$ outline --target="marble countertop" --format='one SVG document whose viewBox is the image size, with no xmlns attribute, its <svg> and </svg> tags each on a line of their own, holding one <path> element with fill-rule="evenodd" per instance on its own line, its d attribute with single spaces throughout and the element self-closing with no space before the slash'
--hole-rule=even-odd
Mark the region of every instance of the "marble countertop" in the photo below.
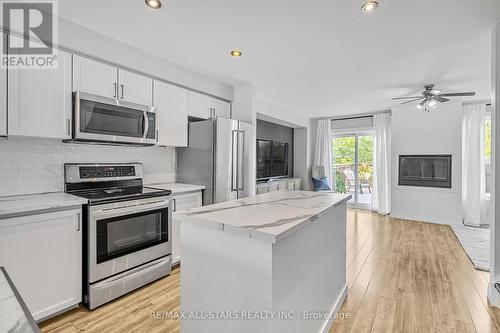
<svg viewBox="0 0 500 333">
<path fill-rule="evenodd" d="M 0 197 L 0 218 L 3 218 L 20 215 L 31 212 L 62 208 L 82 205 L 88 202 L 86 199 L 61 192 L 54 193 L 35 194 Z"/>
<path fill-rule="evenodd" d="M 322 192 L 300 191 L 275 191 L 260 195 L 192 209 L 180 213 L 179 217 L 184 221 L 198 222 L 211 224 L 221 230 L 239 233 L 248 233 L 250 238 L 257 238 L 274 243 L 315 220 L 332 209 L 348 201 L 352 195 Z"/>
<path fill-rule="evenodd" d="M 0 332 L 40 332 L 38 327 L 34 321 L 24 303 L 12 283 L 8 278 L 3 267 L 0 267 Z"/>
<path fill-rule="evenodd" d="M 205 186 L 201 185 L 195 185 L 179 183 L 162 183 L 158 184 L 149 184 L 144 186 L 150 187 L 157 188 L 165 190 L 169 190 L 174 194 L 179 194 L 191 192 L 200 191 L 205 189 Z"/>
</svg>

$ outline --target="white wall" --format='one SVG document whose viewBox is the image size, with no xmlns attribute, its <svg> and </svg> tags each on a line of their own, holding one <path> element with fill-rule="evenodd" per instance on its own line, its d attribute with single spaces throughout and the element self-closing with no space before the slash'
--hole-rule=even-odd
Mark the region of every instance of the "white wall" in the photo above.
<svg viewBox="0 0 500 333">
<path fill-rule="evenodd" d="M 144 183 L 174 182 L 176 166 L 175 159 L 175 149 L 170 147 L 135 147 L 70 144 L 65 144 L 57 140 L 17 138 L 0 141 L 0 196 L 61 191 L 64 191 L 64 176 L 63 163 L 85 162 L 104 163 L 129 162 L 144 162 Z"/>
<path fill-rule="evenodd" d="M 417 109 L 414 105 L 396 107 L 392 109 L 392 139 L 393 163 L 392 208 L 391 217 L 428 222 L 449 224 L 462 222 L 461 202 L 462 164 L 461 132 L 463 107 L 461 101 L 450 101 L 429 112 Z M 452 189 L 436 189 L 401 186 L 397 186 L 398 160 L 398 154 L 452 154 Z"/>
</svg>

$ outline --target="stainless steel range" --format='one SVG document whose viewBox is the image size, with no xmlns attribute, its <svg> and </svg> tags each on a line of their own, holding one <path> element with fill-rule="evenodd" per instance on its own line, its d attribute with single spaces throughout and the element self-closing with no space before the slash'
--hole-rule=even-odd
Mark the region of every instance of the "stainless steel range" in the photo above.
<svg viewBox="0 0 500 333">
<path fill-rule="evenodd" d="M 65 184 L 66 192 L 89 200 L 83 211 L 83 235 L 84 253 L 83 268 L 84 276 L 83 297 L 84 303 L 90 310 L 168 274 L 171 272 L 171 217 L 172 213 L 170 191 L 143 186 L 143 166 L 138 162 L 128 164 L 65 164 Z"/>
</svg>

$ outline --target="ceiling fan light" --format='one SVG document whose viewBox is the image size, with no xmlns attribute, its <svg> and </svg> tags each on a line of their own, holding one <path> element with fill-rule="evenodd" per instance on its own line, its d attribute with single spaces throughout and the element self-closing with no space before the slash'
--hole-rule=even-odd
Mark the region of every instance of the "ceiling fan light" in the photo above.
<svg viewBox="0 0 500 333">
<path fill-rule="evenodd" d="M 379 5 L 377 1 L 373 0 L 369 0 L 365 3 L 364 3 L 361 9 L 362 9 L 362 12 L 367 13 L 374 11 L 378 6 Z"/>
<path fill-rule="evenodd" d="M 420 102 L 417 106 L 418 109 L 422 109 L 423 107 L 423 106 Z"/>
<path fill-rule="evenodd" d="M 153 9 L 157 9 L 161 8 L 161 0 L 145 0 L 146 5 Z"/>
<path fill-rule="evenodd" d="M 428 102 L 428 106 L 432 108 L 436 106 L 437 106 L 437 102 L 433 100 L 432 100 Z"/>
</svg>

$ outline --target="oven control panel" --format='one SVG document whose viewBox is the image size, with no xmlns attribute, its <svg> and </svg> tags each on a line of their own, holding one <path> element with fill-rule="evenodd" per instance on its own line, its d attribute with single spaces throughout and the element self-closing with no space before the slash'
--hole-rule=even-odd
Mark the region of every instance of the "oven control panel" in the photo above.
<svg viewBox="0 0 500 333">
<path fill-rule="evenodd" d="M 79 171 L 81 179 L 96 178 L 123 177 L 136 176 L 135 167 L 130 165 L 124 166 L 80 166 Z"/>
</svg>

